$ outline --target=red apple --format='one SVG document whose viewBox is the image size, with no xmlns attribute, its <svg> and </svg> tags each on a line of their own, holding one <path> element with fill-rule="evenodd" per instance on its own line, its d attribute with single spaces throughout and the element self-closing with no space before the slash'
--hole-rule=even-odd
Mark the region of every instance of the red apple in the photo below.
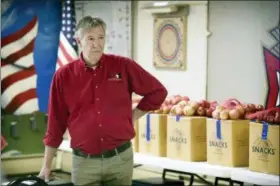
<svg viewBox="0 0 280 186">
<path fill-rule="evenodd" d="M 175 98 L 180 98 L 181 100 L 182 96 L 178 95 L 175 95 Z"/>
<path fill-rule="evenodd" d="M 209 102 L 205 100 L 201 100 L 199 103 L 201 107 L 202 106 L 204 108 L 209 108 L 210 107 L 210 103 Z"/>
<path fill-rule="evenodd" d="M 274 123 L 274 117 L 270 115 L 269 115 L 266 120 L 267 120 L 268 123 Z"/>
<path fill-rule="evenodd" d="M 174 105 L 181 101 L 181 98 L 177 96 L 177 98 L 176 96 L 173 100 L 172 98 L 172 104 Z"/>
<path fill-rule="evenodd" d="M 165 102 L 166 105 L 170 105 L 171 104 L 171 100 L 168 96 L 168 98 L 166 98 L 164 102 Z"/>
<path fill-rule="evenodd" d="M 178 106 L 174 105 L 171 107 L 169 114 L 170 112 L 170 115 L 176 115 L 176 107 Z"/>
<path fill-rule="evenodd" d="M 280 124 L 280 113 L 278 112 L 275 114 L 274 121 L 276 124 Z"/>
<path fill-rule="evenodd" d="M 214 101 L 210 102 L 210 108 L 215 109 L 218 105 L 217 101 Z"/>
<path fill-rule="evenodd" d="M 260 104 L 256 104 L 258 105 L 255 105 L 255 108 L 259 111 L 260 111 L 264 110 L 264 106 Z"/>
<path fill-rule="evenodd" d="M 253 112 L 256 112 L 256 108 L 254 104 L 248 104 L 249 109 Z"/>
<path fill-rule="evenodd" d="M 162 108 L 162 113 L 164 114 L 168 114 L 170 111 L 170 107 L 166 105 L 165 104 Z"/>
<path fill-rule="evenodd" d="M 184 106 L 188 105 L 186 104 L 188 103 L 184 100 L 182 100 L 178 103 L 177 104 L 177 105 Z"/>
<path fill-rule="evenodd" d="M 206 115 L 206 111 L 204 107 L 200 106 L 200 108 L 199 106 L 196 112 L 199 116 L 205 116 Z"/>
<path fill-rule="evenodd" d="M 190 100 L 188 96 L 183 96 L 183 98 L 181 98 L 187 102 Z"/>
<path fill-rule="evenodd" d="M 212 117 L 212 112 L 215 110 L 213 108 L 210 108 L 206 109 L 206 116 L 208 117 Z"/>
<path fill-rule="evenodd" d="M 175 111 L 177 116 L 178 115 L 183 115 L 183 107 L 180 106 L 176 106 Z"/>
</svg>

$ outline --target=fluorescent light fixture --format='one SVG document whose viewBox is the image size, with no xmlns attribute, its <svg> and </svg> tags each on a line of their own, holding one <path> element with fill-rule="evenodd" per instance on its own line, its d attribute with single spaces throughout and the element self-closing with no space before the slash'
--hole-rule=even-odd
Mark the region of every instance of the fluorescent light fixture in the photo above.
<svg viewBox="0 0 280 186">
<path fill-rule="evenodd" d="M 153 14 L 156 13 L 168 13 L 175 12 L 177 11 L 177 7 L 175 6 L 166 6 L 162 7 L 148 7 L 143 9 L 148 12 Z"/>
<path fill-rule="evenodd" d="M 168 2 L 154 2 L 153 5 L 156 6 L 167 6 L 168 4 Z"/>
</svg>

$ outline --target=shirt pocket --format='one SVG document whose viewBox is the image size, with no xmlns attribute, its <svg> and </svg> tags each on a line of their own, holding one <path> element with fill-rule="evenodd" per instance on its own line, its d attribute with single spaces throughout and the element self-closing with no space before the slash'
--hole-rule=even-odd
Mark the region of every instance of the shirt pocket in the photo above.
<svg viewBox="0 0 280 186">
<path fill-rule="evenodd" d="M 106 99 L 108 99 L 110 104 L 115 105 L 113 106 L 118 106 L 122 104 L 127 103 L 129 96 L 128 88 L 126 82 L 123 80 L 115 80 L 109 79 L 107 80 L 106 93 Z"/>
<path fill-rule="evenodd" d="M 93 94 L 92 88 L 83 88 L 78 86 L 75 88 L 73 88 L 66 93 L 68 94 L 65 94 L 65 98 L 68 109 L 70 113 L 77 112 L 77 113 L 81 111 L 89 104 L 91 104 L 92 100 Z"/>
</svg>

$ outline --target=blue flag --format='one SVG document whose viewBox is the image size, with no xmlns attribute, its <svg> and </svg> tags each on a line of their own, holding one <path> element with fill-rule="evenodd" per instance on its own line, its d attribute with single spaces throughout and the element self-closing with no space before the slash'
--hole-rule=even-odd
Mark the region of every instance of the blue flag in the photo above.
<svg viewBox="0 0 280 186">
<path fill-rule="evenodd" d="M 4 112 L 19 115 L 32 113 L 38 111 L 47 113 L 48 107 L 49 92 L 52 79 L 55 72 L 58 68 L 60 63 L 66 64 L 65 59 L 70 62 L 77 57 L 76 52 L 76 44 L 73 39 L 75 22 L 74 5 L 73 1 L 67 0 L 64 5 L 58 0 L 29 0 L 27 1 L 17 0 L 5 3 L 2 8 L 1 35 L 1 84 L 2 88 L 1 97 L 1 105 Z M 69 27 L 69 23 L 68 19 L 71 19 L 71 27 Z M 64 33 L 64 37 L 60 36 Z"/>
</svg>

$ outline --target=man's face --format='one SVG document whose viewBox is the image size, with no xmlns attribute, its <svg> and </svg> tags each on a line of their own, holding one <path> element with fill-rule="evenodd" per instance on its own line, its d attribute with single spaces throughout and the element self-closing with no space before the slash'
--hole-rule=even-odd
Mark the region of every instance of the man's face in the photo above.
<svg viewBox="0 0 280 186">
<path fill-rule="evenodd" d="M 104 30 L 102 26 L 98 26 L 96 27 L 87 29 L 83 29 L 77 41 L 81 48 L 84 58 L 86 58 L 87 59 L 89 63 L 97 63 L 101 57 L 104 49 L 105 41 L 105 34 Z"/>
</svg>

